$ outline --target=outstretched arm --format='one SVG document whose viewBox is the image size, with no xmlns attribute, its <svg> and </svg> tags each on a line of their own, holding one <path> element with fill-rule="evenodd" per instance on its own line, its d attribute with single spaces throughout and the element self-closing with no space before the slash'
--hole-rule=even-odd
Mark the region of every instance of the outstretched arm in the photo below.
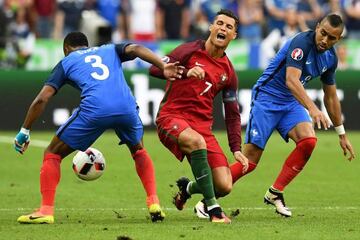
<svg viewBox="0 0 360 240">
<path fill-rule="evenodd" d="M 317 125 L 318 129 L 321 129 L 321 126 L 323 126 L 325 130 L 330 126 L 330 124 L 328 120 L 325 116 L 318 108 L 315 104 L 310 98 L 307 94 L 304 87 L 303 86 L 300 82 L 301 73 L 302 73 L 300 69 L 293 67 L 287 67 L 286 70 L 286 84 L 289 89 L 293 95 L 309 112 L 309 114 L 313 121 L 313 123 Z"/>
<path fill-rule="evenodd" d="M 350 161 L 355 158 L 355 154 L 351 144 L 346 135 L 341 116 L 342 115 L 340 102 L 337 96 L 336 91 L 336 87 L 335 85 L 331 85 L 323 84 L 324 98 L 324 103 L 330 118 L 335 127 L 335 128 L 339 135 L 339 139 L 340 145 L 343 150 L 344 155 L 346 156 L 348 151 L 350 155 L 348 158 L 349 162 Z"/>
<path fill-rule="evenodd" d="M 163 58 L 163 61 L 167 63 L 179 62 L 181 66 L 187 66 L 188 61 L 195 51 L 196 51 L 202 47 L 203 47 L 205 42 L 201 40 L 197 41 L 182 44 L 177 47 L 168 54 Z M 152 76 L 166 80 L 166 78 L 158 67 L 154 65 L 152 65 L 149 69 L 149 74 Z M 182 68 L 182 78 L 186 78 L 190 76 L 188 73 L 189 69 L 185 68 Z M 196 74 L 201 75 L 201 70 L 197 68 L 196 73 Z"/>
<path fill-rule="evenodd" d="M 141 45 L 135 44 L 131 44 L 126 46 L 125 50 L 125 54 L 130 57 L 134 57 L 132 58 L 138 57 L 147 62 L 154 65 L 158 68 L 161 69 L 164 75 L 167 79 L 174 80 L 177 78 L 181 78 L 182 71 L 183 71 L 181 66 L 178 66 L 178 62 L 170 63 L 165 63 L 154 53 L 149 49 Z"/>
</svg>

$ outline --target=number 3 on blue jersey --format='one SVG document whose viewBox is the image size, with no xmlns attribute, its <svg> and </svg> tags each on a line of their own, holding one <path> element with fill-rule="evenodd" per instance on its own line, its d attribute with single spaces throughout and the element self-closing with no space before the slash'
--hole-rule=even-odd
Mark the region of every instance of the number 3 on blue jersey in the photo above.
<svg viewBox="0 0 360 240">
<path fill-rule="evenodd" d="M 90 56 L 86 56 L 84 60 L 85 60 L 86 63 L 91 63 L 91 66 L 94 68 L 99 68 L 102 70 L 102 74 L 98 74 L 97 72 L 92 72 L 91 75 L 94 79 L 99 80 L 106 80 L 109 76 L 109 68 L 105 65 L 102 63 L 102 59 L 100 56 L 96 55 L 88 55 Z"/>
</svg>

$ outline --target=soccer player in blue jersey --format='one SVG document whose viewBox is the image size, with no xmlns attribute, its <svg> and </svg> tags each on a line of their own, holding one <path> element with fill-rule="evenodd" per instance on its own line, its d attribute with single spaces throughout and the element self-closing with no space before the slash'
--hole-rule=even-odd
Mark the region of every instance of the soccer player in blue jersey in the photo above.
<svg viewBox="0 0 360 240">
<path fill-rule="evenodd" d="M 79 108 L 75 111 L 65 124 L 60 127 L 44 153 L 43 162 L 40 173 L 40 188 L 42 196 L 41 208 L 32 214 L 20 216 L 17 222 L 24 223 L 54 223 L 54 207 L 55 191 L 60 179 L 60 164 L 63 159 L 75 150 L 85 151 L 106 129 L 114 129 L 121 143 L 125 143 L 128 147 L 135 162 L 136 169 L 147 195 L 146 201 L 152 221 L 161 221 L 166 216 L 160 207 L 156 189 L 155 175 L 152 160 L 142 144 L 143 126 L 138 114 L 138 107 L 129 87 L 126 82 L 121 66 L 122 62 L 128 61 L 138 57 L 162 69 L 163 73 L 172 80 L 179 76 L 182 70 L 177 64 L 164 64 L 161 59 L 148 49 L 140 45 L 128 43 L 118 44 L 110 44 L 99 47 L 89 48 L 87 38 L 82 32 L 71 32 L 64 39 L 63 49 L 65 56 L 55 67 L 40 92 L 30 106 L 21 129 L 15 138 L 15 150 L 23 154 L 30 143 L 30 130 L 33 123 L 41 114 L 51 97 L 55 95 L 63 85 L 69 84 L 81 91 L 81 100 Z"/>
<path fill-rule="evenodd" d="M 314 123 L 318 129 L 324 128 L 325 130 L 330 127 L 330 123 L 324 114 L 309 97 L 304 89 L 304 85 L 311 80 L 320 76 L 323 87 L 325 107 L 339 137 L 340 146 L 345 156 L 349 153 L 348 160 L 352 160 L 355 156 L 352 146 L 346 135 L 341 116 L 341 106 L 336 93 L 335 72 L 337 65 L 337 57 L 333 46 L 341 39 L 344 27 L 341 17 L 335 14 L 329 14 L 318 24 L 315 31 L 309 31 L 301 33 L 289 40 L 279 51 L 257 82 L 253 88 L 249 123 L 247 127 L 244 150 L 244 154 L 249 160 L 249 167 L 244 171 L 240 163 L 233 164 L 232 168 L 238 167 L 238 172 L 232 171 L 234 181 L 255 169 L 265 148 L 267 142 L 275 128 L 286 142 L 291 139 L 296 143 L 296 147 L 286 160 L 281 171 L 273 184 L 265 194 L 264 202 L 275 206 L 277 213 L 287 217 L 291 217 L 291 210 L 285 206 L 283 194 L 284 189 L 296 176 L 303 168 L 309 159 L 316 144 L 317 140 L 313 127 Z"/>
</svg>

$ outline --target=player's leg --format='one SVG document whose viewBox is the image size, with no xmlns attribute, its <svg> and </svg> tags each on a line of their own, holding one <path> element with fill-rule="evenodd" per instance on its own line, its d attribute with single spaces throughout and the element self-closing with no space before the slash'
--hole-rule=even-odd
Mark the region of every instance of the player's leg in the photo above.
<svg viewBox="0 0 360 240">
<path fill-rule="evenodd" d="M 232 179 L 230 170 L 228 166 L 219 166 L 211 169 L 213 177 L 213 181 L 214 185 L 215 193 L 216 198 L 223 197 L 230 193 L 232 189 Z M 200 218 L 204 218 L 208 219 L 209 217 L 207 206 L 205 200 L 206 199 L 203 199 L 197 203 L 194 207 L 194 213 Z M 189 192 L 201 192 L 198 185 L 197 186 L 196 182 L 192 182 L 191 187 L 189 187 Z M 225 155 L 224 157 L 226 162 L 227 163 Z"/>
<path fill-rule="evenodd" d="M 303 122 L 296 125 L 288 134 L 289 138 L 291 138 L 296 144 L 295 148 L 290 154 L 286 160 L 283 166 L 281 171 L 273 185 L 274 188 L 282 192 L 288 184 L 299 174 L 306 164 L 310 157 L 315 147 L 317 141 L 314 130 L 311 123 L 307 122 Z"/>
<path fill-rule="evenodd" d="M 290 138 L 296 143 L 296 147 L 290 154 L 284 163 L 282 168 L 278 176 L 273 184 L 266 193 L 264 198 L 265 202 L 275 205 L 277 212 L 284 216 L 289 217 L 292 215 L 290 210 L 286 206 L 283 194 L 283 191 L 288 184 L 298 175 L 305 165 L 310 157 L 313 150 L 316 144 L 316 139 L 310 118 L 304 108 L 299 103 L 294 103 L 290 110 L 283 118 L 279 124 L 278 129 L 281 135 L 286 141 Z"/>
<path fill-rule="evenodd" d="M 42 198 L 40 208 L 32 214 L 20 216 L 17 220 L 20 223 L 54 223 L 54 203 L 56 188 L 60 180 L 60 168 L 61 160 L 66 156 L 72 152 L 73 150 L 63 142 L 55 135 L 50 144 L 44 153 L 42 166 L 40 173 L 40 190 Z"/>
<path fill-rule="evenodd" d="M 216 198 L 223 197 L 230 193 L 232 189 L 233 182 L 235 182 L 234 177 L 238 176 L 242 176 L 246 174 L 246 173 L 251 171 L 243 173 L 242 169 L 243 167 L 241 163 L 240 166 L 234 164 L 230 165 L 233 166 L 229 168 L 227 160 L 224 154 L 214 153 L 208 153 L 209 157 L 209 163 L 212 169 L 212 171 L 214 182 Z M 262 153 L 262 149 L 258 148 L 255 144 L 247 144 L 243 152 L 247 156 L 252 156 L 249 159 L 255 160 L 253 159 L 259 160 Z M 199 218 L 209 218 L 207 212 L 207 208 L 204 200 L 200 200 L 194 207 L 194 211 Z"/>
<path fill-rule="evenodd" d="M 245 142 L 243 150 L 243 154 L 247 157 L 249 161 L 249 165 L 248 169 L 244 172 L 243 166 L 240 162 L 236 162 L 230 165 L 233 183 L 234 183 L 243 176 L 253 171 L 256 167 L 261 158 L 262 154 L 267 142 L 280 119 L 279 115 L 277 114 L 279 111 L 274 104 L 266 100 L 254 100 L 251 109 L 248 123 L 245 135 Z"/>
<path fill-rule="evenodd" d="M 206 142 L 202 136 L 191 128 L 187 121 L 181 118 L 163 118 L 161 119 L 157 119 L 157 128 L 159 137 L 162 143 L 176 156 L 178 160 L 182 161 L 185 155 L 187 156 L 194 175 L 197 180 L 192 183 L 188 178 L 184 177 L 177 180 L 177 186 L 179 187 L 179 191 L 174 198 L 174 203 L 178 210 L 182 210 L 187 200 L 193 193 L 188 191 L 191 186 L 195 182 L 197 187 L 194 191 L 194 193 L 202 193 L 204 197 L 215 209 L 211 212 L 216 212 L 220 219 L 213 217 L 214 221 L 229 223 L 228 219 L 223 214 L 220 207 L 216 208 L 217 204 L 214 192 L 212 178 L 212 174 L 207 161 Z"/>
<path fill-rule="evenodd" d="M 148 206 L 155 203 L 159 204 L 159 200 L 157 194 L 156 187 L 155 172 L 153 162 L 150 156 L 146 150 L 141 142 L 132 146 L 128 145 L 130 151 L 135 164 L 136 171 L 142 183 L 144 188 L 147 195 L 147 199 L 146 202 Z"/>
<path fill-rule="evenodd" d="M 221 148 L 218 143 L 214 135 L 210 131 L 207 135 L 203 135 L 206 142 L 207 150 L 207 157 L 208 163 L 212 173 L 215 192 L 216 198 L 222 197 L 230 193 L 232 189 L 232 178 L 227 159 Z M 197 193 L 195 190 L 199 188 L 196 182 L 192 184 L 190 191 L 193 193 Z"/>
<path fill-rule="evenodd" d="M 202 135 L 190 128 L 187 128 L 180 133 L 178 139 L 178 144 L 182 152 L 188 156 L 192 171 L 195 178 L 196 182 L 190 182 L 187 188 L 189 195 L 193 194 L 192 190 L 198 192 L 199 188 L 204 197 L 204 201 L 206 205 L 211 221 L 214 222 L 230 223 L 231 221 L 225 215 L 222 211 L 219 204 L 217 202 L 215 195 L 212 172 L 208 162 L 207 149 L 207 145 L 205 140 Z M 196 187 L 192 186 L 193 184 L 198 186 Z"/>
<path fill-rule="evenodd" d="M 126 143 L 130 151 L 135 164 L 135 168 L 138 175 L 142 183 L 144 189 L 146 193 L 146 203 L 149 210 L 150 216 L 153 222 L 157 221 L 161 221 L 165 218 L 165 214 L 162 210 L 160 206 L 160 202 L 157 193 L 156 185 L 155 172 L 153 162 L 150 156 L 144 147 L 142 139 L 143 135 L 143 127 L 140 119 L 137 113 L 126 117 L 125 116 L 125 121 L 121 120 L 121 127 L 116 127 L 115 131 L 122 143 Z"/>
<path fill-rule="evenodd" d="M 181 150 L 178 144 L 178 137 L 181 132 L 190 127 L 188 123 L 184 119 L 171 117 L 172 118 L 161 118 L 156 120 L 157 128 L 157 132 L 160 140 L 163 145 L 168 148 L 179 161 L 183 161 L 185 154 Z M 190 180 L 186 177 L 181 177 L 176 181 L 179 191 L 173 198 L 173 202 L 178 210 L 182 210 L 184 207 L 187 200 L 191 197 L 187 190 Z M 201 191 L 199 188 L 199 194 Z"/>
<path fill-rule="evenodd" d="M 61 126 L 44 153 L 42 166 L 40 172 L 40 190 L 42 198 L 40 209 L 33 214 L 20 216 L 17 222 L 24 223 L 54 223 L 54 206 L 56 190 L 58 184 L 60 180 L 60 165 L 62 160 L 76 149 L 85 150 L 94 142 L 103 131 L 95 126 L 91 126 L 86 119 L 77 112 L 74 113 L 65 124 Z"/>
<path fill-rule="evenodd" d="M 234 163 L 230 165 L 230 168 L 232 179 L 233 184 L 239 179 L 244 176 L 253 171 L 256 167 L 258 163 L 259 162 L 263 152 L 263 149 L 259 148 L 257 145 L 250 143 L 246 144 L 245 143 L 242 152 L 248 159 L 249 161 L 249 165 L 247 170 L 245 172 L 244 167 L 240 162 L 234 162 Z"/>
<path fill-rule="evenodd" d="M 128 145 L 130 151 L 134 160 L 135 164 L 136 171 L 141 181 L 147 196 L 146 199 L 146 203 L 148 207 L 152 222 L 161 221 L 165 218 L 165 214 L 161 208 L 159 199 L 157 193 L 156 185 L 155 172 L 154 166 L 150 156 L 149 156 L 141 141 L 140 143 L 132 146 Z"/>
<path fill-rule="evenodd" d="M 223 197 L 230 193 L 232 189 L 232 179 L 230 169 L 229 169 L 225 155 L 221 154 L 214 154 L 208 153 L 209 157 L 209 161 L 213 177 L 213 180 L 216 198 Z M 194 213 L 200 218 L 209 218 L 208 210 L 206 204 L 205 199 L 201 199 L 194 207 Z M 196 193 L 202 193 L 197 183 L 193 181 L 189 188 L 189 192 Z M 213 167 L 211 163 L 215 163 L 214 162 L 215 157 L 220 160 L 221 163 L 224 158 L 226 166 L 220 166 Z"/>
</svg>

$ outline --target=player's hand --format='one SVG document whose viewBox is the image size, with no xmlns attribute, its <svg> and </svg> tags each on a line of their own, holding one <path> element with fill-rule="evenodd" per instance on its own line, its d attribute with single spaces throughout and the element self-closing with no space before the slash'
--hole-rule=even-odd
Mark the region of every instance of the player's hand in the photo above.
<svg viewBox="0 0 360 240">
<path fill-rule="evenodd" d="M 315 106 L 314 108 L 310 109 L 309 110 L 309 114 L 312 119 L 313 122 L 317 127 L 319 129 L 323 128 L 321 127 L 323 126 L 326 131 L 331 126 L 330 122 L 323 112 L 321 111 Z"/>
<path fill-rule="evenodd" d="M 355 154 L 351 144 L 346 135 L 345 134 L 343 135 L 339 135 L 339 139 L 340 145 L 343 150 L 343 151 L 344 156 L 347 156 L 348 151 L 350 155 L 347 159 L 350 161 L 355 158 Z"/>
<path fill-rule="evenodd" d="M 21 129 L 17 135 L 16 136 L 14 140 L 14 146 L 15 150 L 21 154 L 23 154 L 26 150 L 27 149 L 30 142 L 30 132 L 28 129 L 22 128 Z"/>
<path fill-rule="evenodd" d="M 164 64 L 164 69 L 163 71 L 164 75 L 168 80 L 173 81 L 177 79 L 181 79 L 183 72 L 185 68 L 182 66 L 180 66 L 178 61 L 173 63 L 168 63 Z"/>
<path fill-rule="evenodd" d="M 249 165 L 249 163 L 248 159 L 245 155 L 244 156 L 242 152 L 238 151 L 237 151 L 233 153 L 234 155 L 235 160 L 239 162 L 243 165 L 243 169 L 242 170 L 244 174 L 248 169 Z"/>
<path fill-rule="evenodd" d="M 192 68 L 188 71 L 187 76 L 187 77 L 191 77 L 200 78 L 198 79 L 203 80 L 205 76 L 205 70 L 198 66 L 196 66 Z"/>
</svg>

